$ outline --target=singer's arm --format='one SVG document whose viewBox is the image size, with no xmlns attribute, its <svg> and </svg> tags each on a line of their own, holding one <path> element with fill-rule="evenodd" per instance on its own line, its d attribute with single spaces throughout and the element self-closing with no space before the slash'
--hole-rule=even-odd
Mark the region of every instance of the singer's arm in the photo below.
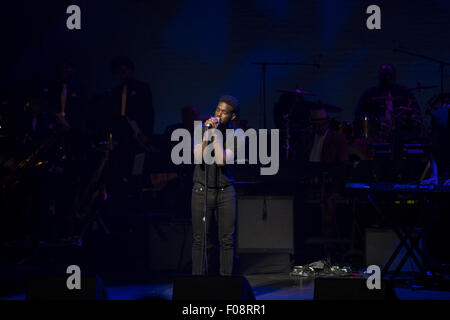
<svg viewBox="0 0 450 320">
<path fill-rule="evenodd" d="M 234 157 L 234 153 L 232 150 L 228 149 L 224 149 L 222 141 L 219 141 L 219 139 L 214 139 L 213 141 L 214 149 L 216 157 L 216 161 L 217 165 L 221 166 L 226 164 L 232 162 L 232 161 Z"/>
<path fill-rule="evenodd" d="M 234 152 L 229 149 L 224 149 L 223 144 L 219 140 L 212 137 L 213 141 L 213 145 L 216 163 L 218 165 L 224 165 L 227 163 L 231 162 L 234 157 Z M 194 156 L 197 162 L 202 162 L 202 158 L 205 147 L 209 144 L 209 140 L 205 140 L 200 144 L 194 145 Z"/>
<path fill-rule="evenodd" d="M 203 157 L 202 157 L 204 149 L 208 143 L 209 142 L 205 140 L 200 144 L 196 144 L 194 147 L 194 157 L 197 163 L 201 163 Z"/>
</svg>

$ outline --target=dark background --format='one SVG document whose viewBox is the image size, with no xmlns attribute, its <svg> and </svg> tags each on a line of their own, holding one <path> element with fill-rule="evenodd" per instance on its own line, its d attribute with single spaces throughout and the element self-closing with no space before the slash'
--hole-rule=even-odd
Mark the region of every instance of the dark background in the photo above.
<svg viewBox="0 0 450 320">
<path fill-rule="evenodd" d="M 439 64 L 392 51 L 396 47 L 450 62 L 450 0 L 404 0 L 396 1 L 334 0 L 299 1 L 289 0 L 241 0 L 219 1 L 196 0 L 156 1 L 129 0 L 99 1 L 76 0 L 66 1 L 3 1 L 0 7 L 1 52 L 0 67 L 0 87 L 8 87 L 15 96 L 25 96 L 29 87 L 39 88 L 55 73 L 57 62 L 66 57 L 73 61 L 77 69 L 76 75 L 87 99 L 119 84 L 109 70 L 110 61 L 116 56 L 127 55 L 135 62 L 135 77 L 150 84 L 155 112 L 155 133 L 162 133 L 167 126 L 180 121 L 180 108 L 195 104 L 203 115 L 211 115 L 221 94 L 234 94 L 242 103 L 242 119 L 247 119 L 252 127 L 263 128 L 261 67 L 249 63 L 255 61 L 322 63 L 320 69 L 301 66 L 269 66 L 267 72 L 267 111 L 268 127 L 273 128 L 273 106 L 280 96 L 278 89 L 302 89 L 316 93 L 323 102 L 343 108 L 343 112 L 335 115 L 340 120 L 351 120 L 359 97 L 364 90 L 376 84 L 378 68 L 383 63 L 395 64 L 398 83 L 414 88 L 419 81 L 423 85 L 440 85 Z M 32 247 L 8 247 L 8 259 L 16 261 L 27 259 L 21 267 L 13 263 L 0 273 L 19 294 L 25 285 L 25 275 L 40 269 L 47 270 L 56 259 L 64 265 L 78 259 L 110 281 L 138 281 L 142 274 L 153 277 L 147 270 L 190 272 L 190 235 L 189 222 L 173 222 L 163 209 L 160 222 L 157 216 L 136 214 L 133 206 L 121 216 L 108 216 L 104 219 L 113 233 L 106 237 L 101 232 L 89 234 L 86 247 L 41 247 L 39 253 Z M 305 239 L 317 235 L 321 226 L 319 206 L 312 201 L 303 207 L 295 207 L 296 262 L 304 264 L 324 257 L 316 244 L 306 244 Z M 189 218 L 190 190 L 176 180 L 161 194 L 143 196 L 145 207 L 160 203 L 175 212 L 180 206 L 185 209 L 176 218 Z M 338 226 L 342 234 L 350 236 L 352 214 L 346 202 L 337 209 Z M 73 3 L 81 7 L 81 30 L 68 30 L 66 8 Z M 367 30 L 367 7 L 374 3 L 381 8 L 381 30 Z M 435 249 L 447 256 L 445 241 L 446 223 L 434 233 L 437 239 Z M 284 167 L 276 178 L 286 187 L 298 177 L 288 167 Z M 440 88 L 425 91 L 424 99 L 417 98 L 423 112 L 427 100 L 440 92 Z M 445 71 L 445 91 L 450 91 L 450 66 Z M 363 206 L 361 212 L 372 218 L 376 214 Z M 270 193 L 285 192 L 272 183 Z M 408 206 L 404 211 L 409 215 L 411 211 Z M 245 265 L 241 254 L 240 265 Z M 303 201 L 304 193 L 297 197 Z"/>
<path fill-rule="evenodd" d="M 450 60 L 450 2 L 445 0 L 381 1 L 343 0 L 296 1 L 292 0 L 216 1 L 197 0 L 189 1 L 83 1 L 10 1 L 2 3 L 0 13 L 1 45 L 1 86 L 19 86 L 26 82 L 37 82 L 49 72 L 59 58 L 67 57 L 73 60 L 78 69 L 78 76 L 88 97 L 103 91 L 118 83 L 108 69 L 110 60 L 117 55 L 128 55 L 136 65 L 135 77 L 149 83 L 152 89 L 155 112 L 155 133 L 161 133 L 166 126 L 179 121 L 179 109 L 186 105 L 196 105 L 205 116 L 211 114 L 220 94 L 231 94 L 240 99 L 242 106 L 242 119 L 248 119 L 251 127 L 262 127 L 262 103 L 261 70 L 259 66 L 251 65 L 250 61 L 318 62 L 322 54 L 320 72 L 312 67 L 288 66 L 272 66 L 267 69 L 267 84 L 268 126 L 273 128 L 272 109 L 280 94 L 277 89 L 298 87 L 316 93 L 323 102 L 343 107 L 344 111 L 336 117 L 341 120 L 351 120 L 359 95 L 368 87 L 376 83 L 378 66 L 383 63 L 392 63 L 396 66 L 398 82 L 408 86 L 415 86 L 419 80 L 424 85 L 440 85 L 439 64 L 392 52 L 394 46 L 443 60 Z M 381 30 L 368 30 L 366 26 L 366 8 L 373 3 L 381 7 Z M 81 7 L 81 30 L 68 30 L 66 9 L 71 3 Z M 448 78 L 450 68 L 446 68 L 444 92 L 450 88 Z M 439 89 L 426 91 L 426 99 L 438 93 Z M 419 100 L 423 110 L 425 104 Z"/>
</svg>

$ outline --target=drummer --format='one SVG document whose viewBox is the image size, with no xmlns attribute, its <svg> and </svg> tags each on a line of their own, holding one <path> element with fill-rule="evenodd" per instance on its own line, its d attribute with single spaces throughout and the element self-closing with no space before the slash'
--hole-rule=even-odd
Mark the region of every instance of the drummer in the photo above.
<svg viewBox="0 0 450 320">
<path fill-rule="evenodd" d="M 309 119 L 311 126 L 311 131 L 302 137 L 300 145 L 303 152 L 298 154 L 304 155 L 300 159 L 312 162 L 340 162 L 348 160 L 348 148 L 347 141 L 344 135 L 330 126 L 330 120 L 326 108 L 322 107 L 312 108 Z"/>
<path fill-rule="evenodd" d="M 417 131 L 410 129 L 415 127 L 414 122 L 413 114 L 420 114 L 420 109 L 411 92 L 405 87 L 396 83 L 396 74 L 394 66 L 390 64 L 382 64 L 379 69 L 379 81 L 377 85 L 366 90 L 359 99 L 355 112 L 355 118 L 357 122 L 361 119 L 365 117 L 371 120 L 378 120 L 380 123 L 380 131 L 390 133 L 394 131 L 400 135 L 400 140 L 407 142 L 417 137 Z"/>
</svg>

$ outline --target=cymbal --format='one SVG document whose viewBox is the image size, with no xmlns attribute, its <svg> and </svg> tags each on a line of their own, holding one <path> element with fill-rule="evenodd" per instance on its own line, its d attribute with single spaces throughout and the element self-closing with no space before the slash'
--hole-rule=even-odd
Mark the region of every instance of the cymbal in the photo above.
<svg viewBox="0 0 450 320">
<path fill-rule="evenodd" d="M 393 101 L 398 100 L 404 98 L 400 96 L 379 96 L 377 97 L 372 97 L 371 100 L 380 101 Z"/>
<path fill-rule="evenodd" d="M 410 91 L 425 89 L 430 89 L 437 88 L 440 86 L 434 85 L 430 86 L 420 86 L 409 88 L 407 89 Z"/>
<path fill-rule="evenodd" d="M 316 94 L 306 91 L 304 91 L 300 89 L 291 90 L 289 89 L 280 89 L 277 91 L 288 93 L 294 93 L 298 94 L 305 95 L 315 96 Z"/>
</svg>

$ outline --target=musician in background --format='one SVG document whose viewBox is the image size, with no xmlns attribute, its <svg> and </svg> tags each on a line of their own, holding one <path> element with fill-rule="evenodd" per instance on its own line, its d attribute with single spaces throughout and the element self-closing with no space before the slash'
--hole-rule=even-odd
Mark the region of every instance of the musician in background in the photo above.
<svg viewBox="0 0 450 320">
<path fill-rule="evenodd" d="M 336 258 L 336 249 L 332 241 L 338 234 L 336 219 L 336 202 L 339 192 L 339 181 L 343 179 L 344 172 L 343 167 L 348 159 L 348 148 L 347 141 L 344 135 L 330 125 L 330 119 L 325 108 L 319 107 L 312 109 L 310 118 L 311 130 L 304 138 L 303 147 L 306 152 L 302 158 L 311 163 L 324 164 L 323 168 L 319 165 L 318 167 L 322 174 L 313 179 L 320 181 L 326 186 L 324 192 L 322 205 L 321 230 L 322 236 L 324 239 L 324 252 L 326 259 L 330 262 Z M 324 165 L 325 163 L 334 165 L 332 169 Z"/>
<path fill-rule="evenodd" d="M 111 63 L 110 68 L 111 72 L 119 78 L 120 84 L 112 89 L 112 117 L 120 123 L 117 129 L 120 136 L 134 139 L 133 135 L 138 135 L 138 139 L 145 143 L 150 138 L 153 133 L 154 121 L 154 111 L 152 101 L 152 94 L 149 85 L 142 81 L 135 79 L 134 74 L 134 63 L 127 57 L 117 57 Z M 137 132 L 129 125 L 128 121 L 119 121 L 128 119 L 137 123 Z"/>
<path fill-rule="evenodd" d="M 304 100 L 303 95 L 295 92 L 284 92 L 279 99 L 274 105 L 273 111 L 275 128 L 280 129 L 280 151 L 284 158 L 295 159 L 301 159 L 304 151 L 303 145 L 295 145 L 295 138 L 302 135 L 304 133 L 304 129 L 308 127 L 309 123 L 310 110 L 313 104 Z"/>
<path fill-rule="evenodd" d="M 59 240 L 71 241 L 74 234 L 74 221 L 73 210 L 74 196 L 80 189 L 83 174 L 86 174 L 85 170 L 87 163 L 87 151 L 89 147 L 86 123 L 87 113 L 86 106 L 79 82 L 75 78 L 76 68 L 72 62 L 67 59 L 63 59 L 58 63 L 55 71 L 46 88 L 49 106 L 49 111 L 58 121 L 66 126 L 68 130 L 61 138 L 58 142 L 60 148 L 58 157 L 60 158 L 57 164 L 55 172 L 51 203 L 55 212 L 56 222 L 55 234 L 54 237 Z"/>
<path fill-rule="evenodd" d="M 113 140 L 117 142 L 117 146 L 112 157 L 113 184 L 115 189 L 116 197 L 120 204 L 126 204 L 121 200 L 125 199 L 130 187 L 136 187 L 136 184 L 128 184 L 129 180 L 137 176 L 142 177 L 143 163 L 145 159 L 145 151 L 150 138 L 153 133 L 154 119 L 154 113 L 152 101 L 152 94 L 149 85 L 134 78 L 134 63 L 127 57 L 117 57 L 111 62 L 110 67 L 111 72 L 119 78 L 120 84 L 112 89 L 110 100 L 111 104 L 111 109 L 106 117 L 109 124 L 109 131 L 112 135 Z"/>
<path fill-rule="evenodd" d="M 74 64 L 70 60 L 64 59 L 58 63 L 56 73 L 51 75 L 55 78 L 50 80 L 46 88 L 49 106 L 49 112 L 53 113 L 58 117 L 67 122 L 70 127 L 73 134 L 77 134 L 85 127 L 86 109 L 81 88 L 79 84 L 75 79 L 74 75 L 76 71 Z M 74 138 L 70 143 L 76 142 L 79 138 Z"/>
<path fill-rule="evenodd" d="M 303 157 L 305 160 L 313 162 L 333 162 L 348 161 L 348 150 L 347 141 L 344 135 L 330 126 L 330 119 L 325 108 L 316 108 L 311 111 L 310 121 L 312 130 L 302 139 L 303 141 L 302 146 L 306 152 Z"/>
<path fill-rule="evenodd" d="M 367 117 L 371 120 L 379 120 L 381 127 L 378 129 L 383 133 L 391 133 L 393 130 L 399 136 L 400 141 L 407 142 L 418 138 L 421 129 L 411 115 L 420 114 L 420 109 L 416 101 L 410 91 L 405 87 L 396 83 L 396 74 L 394 66 L 390 64 L 384 64 L 379 67 L 378 81 L 377 85 L 366 90 L 359 99 L 355 112 L 355 119 L 357 122 L 362 118 Z"/>
</svg>

